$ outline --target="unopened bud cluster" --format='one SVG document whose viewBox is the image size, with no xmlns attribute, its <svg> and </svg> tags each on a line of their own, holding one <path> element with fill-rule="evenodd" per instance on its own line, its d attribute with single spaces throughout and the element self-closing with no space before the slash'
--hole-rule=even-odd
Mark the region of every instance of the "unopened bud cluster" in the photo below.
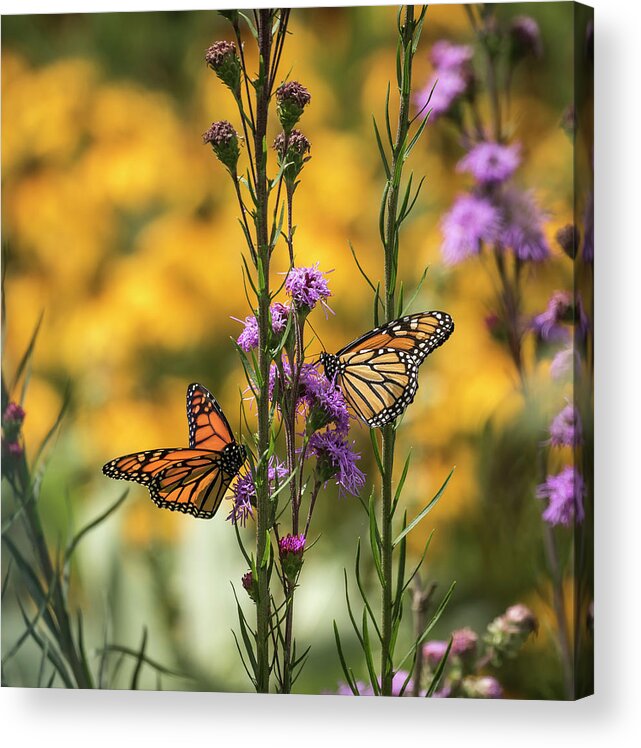
<svg viewBox="0 0 641 748">
<path fill-rule="evenodd" d="M 218 41 L 209 47 L 205 54 L 205 59 L 208 65 L 216 74 L 224 84 L 228 86 L 235 96 L 240 96 L 241 67 L 234 42 L 222 41 Z"/>
<path fill-rule="evenodd" d="M 233 176 L 236 172 L 236 168 L 239 156 L 239 142 L 238 135 L 233 127 L 228 121 L 222 120 L 223 121 L 214 122 L 210 127 L 203 135 L 203 142 L 211 145 L 214 152 L 218 159 L 225 165 Z"/>
<path fill-rule="evenodd" d="M 530 635 L 538 630 L 538 622 L 531 610 L 522 603 L 509 607 L 504 614 L 496 618 L 488 625 L 484 640 L 491 655 L 492 664 L 499 665 L 503 659 L 514 657 Z"/>
</svg>

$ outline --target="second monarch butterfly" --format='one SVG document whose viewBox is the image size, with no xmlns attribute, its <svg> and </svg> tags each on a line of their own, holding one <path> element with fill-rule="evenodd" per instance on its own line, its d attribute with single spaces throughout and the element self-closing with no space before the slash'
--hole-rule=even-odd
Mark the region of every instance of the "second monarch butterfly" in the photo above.
<svg viewBox="0 0 641 748">
<path fill-rule="evenodd" d="M 210 518 L 214 516 L 231 482 L 247 459 L 245 447 L 236 443 L 230 426 L 214 396 L 203 385 L 191 384 L 187 390 L 187 414 L 189 429 L 189 448 L 160 449 L 135 453 L 116 458 L 103 466 L 103 473 L 111 478 L 134 481 L 146 486 L 153 501 L 160 507 L 187 513 L 199 518 Z"/>
<path fill-rule="evenodd" d="M 399 318 L 366 333 L 334 354 L 322 353 L 320 359 L 328 379 L 334 380 L 358 416 L 372 428 L 380 427 L 396 419 L 414 399 L 418 386 L 418 369 L 428 354 L 445 342 L 454 330 L 454 324 L 450 315 L 440 311 L 428 311 Z"/>
</svg>

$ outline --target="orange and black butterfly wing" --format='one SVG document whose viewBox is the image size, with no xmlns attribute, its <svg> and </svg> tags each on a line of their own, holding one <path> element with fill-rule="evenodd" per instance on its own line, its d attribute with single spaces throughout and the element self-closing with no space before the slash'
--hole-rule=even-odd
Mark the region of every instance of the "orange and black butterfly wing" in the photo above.
<svg viewBox="0 0 641 748">
<path fill-rule="evenodd" d="M 217 510 L 234 476 L 221 469 L 221 454 L 215 451 L 178 448 L 180 449 L 161 449 L 136 453 L 119 457 L 103 466 L 103 471 L 108 477 L 133 481 L 140 483 L 148 488 L 151 498 L 159 507 L 190 514 L 199 518 L 211 518 Z"/>
<path fill-rule="evenodd" d="M 204 386 L 195 383 L 190 385 L 187 390 L 187 415 L 189 427 L 189 447 L 196 449 L 222 451 L 227 445 L 235 443 L 234 437 L 230 426 L 219 404 L 214 397 Z"/>
<path fill-rule="evenodd" d="M 360 418 L 371 427 L 379 427 L 396 419 L 414 399 L 418 386 L 418 368 L 427 356 L 448 339 L 455 327 L 449 314 L 438 311 L 432 311 L 404 317 L 372 330 L 351 343 L 336 354 L 337 364 L 337 382 L 346 398 Z"/>
</svg>

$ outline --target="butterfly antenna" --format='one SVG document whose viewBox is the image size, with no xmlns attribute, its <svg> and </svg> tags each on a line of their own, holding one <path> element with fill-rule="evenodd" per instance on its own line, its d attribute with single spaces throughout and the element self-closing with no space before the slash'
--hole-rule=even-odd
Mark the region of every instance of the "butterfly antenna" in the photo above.
<svg viewBox="0 0 641 748">
<path fill-rule="evenodd" d="M 327 350 L 322 341 L 322 340 L 309 320 L 309 318 L 308 317 L 305 321 L 305 322 L 311 329 L 313 333 L 315 338 L 317 339 L 321 346 L 323 352 L 327 352 Z M 317 360 L 313 363 L 319 363 L 319 360 Z"/>
</svg>

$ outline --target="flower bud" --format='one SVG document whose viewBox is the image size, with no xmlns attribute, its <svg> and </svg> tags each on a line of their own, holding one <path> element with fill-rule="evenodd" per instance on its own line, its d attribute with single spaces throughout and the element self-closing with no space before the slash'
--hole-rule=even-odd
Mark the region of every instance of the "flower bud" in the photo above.
<svg viewBox="0 0 641 748">
<path fill-rule="evenodd" d="M 291 582 L 295 581 L 302 566 L 305 543 L 305 537 L 303 534 L 295 535 L 288 534 L 279 540 L 279 552 L 282 571 L 286 578 Z"/>
<path fill-rule="evenodd" d="M 240 62 L 236 53 L 236 46 L 234 42 L 218 41 L 208 48 L 205 55 L 205 59 L 208 65 L 216 74 L 224 84 L 228 86 L 235 96 L 240 96 L 240 77 L 241 73 Z"/>
<path fill-rule="evenodd" d="M 236 175 L 236 168 L 239 156 L 239 142 L 237 133 L 229 122 L 223 121 L 214 122 L 208 130 L 203 135 L 203 142 L 211 144 L 213 150 L 218 159 L 226 166 L 232 176 Z"/>
<path fill-rule="evenodd" d="M 504 658 L 514 658 L 531 633 L 537 632 L 538 626 L 537 620 L 529 608 L 521 603 L 510 607 L 503 615 L 494 619 L 488 626 L 484 638 L 491 655 L 491 662 L 498 667 Z"/>
<path fill-rule="evenodd" d="M 555 237 L 557 242 L 567 256 L 574 260 L 580 243 L 580 234 L 577 228 L 574 224 L 568 224 L 557 231 Z"/>
<path fill-rule="evenodd" d="M 276 91 L 278 117 L 285 133 L 290 133 L 300 118 L 305 108 L 311 102 L 311 96 L 308 90 L 298 82 L 291 81 L 283 84 Z"/>
<path fill-rule="evenodd" d="M 451 650 L 452 654 L 459 657 L 463 660 L 469 661 L 474 659 L 477 652 L 478 636 L 471 628 L 467 627 L 453 632 L 452 637 L 452 646 Z"/>
<path fill-rule="evenodd" d="M 439 664 L 448 648 L 448 642 L 441 640 L 430 640 L 423 647 L 423 657 L 431 670 L 434 670 Z"/>
<path fill-rule="evenodd" d="M 252 601 L 256 603 L 258 600 L 258 586 L 256 581 L 253 576 L 253 572 L 250 570 L 244 574 L 241 580 L 242 585 L 245 590 Z"/>
<path fill-rule="evenodd" d="M 22 426 L 26 414 L 23 408 L 18 404 L 14 402 L 10 402 L 7 406 L 2 416 L 2 452 L 8 456 L 18 457 L 24 452 L 20 441 Z"/>
<path fill-rule="evenodd" d="M 537 23 L 533 18 L 526 16 L 520 16 L 512 20 L 510 27 L 510 55 L 513 62 L 517 62 L 530 55 L 538 59 L 542 57 L 543 51 L 540 31 Z"/>
<path fill-rule="evenodd" d="M 285 133 L 280 133 L 275 140 L 273 146 L 276 151 L 278 159 L 278 165 L 281 166 L 285 163 L 287 164 L 283 173 L 288 188 L 293 189 L 296 181 L 305 163 L 311 158 L 309 154 L 311 146 L 306 137 L 298 130 L 294 130 L 288 135 Z"/>
</svg>

